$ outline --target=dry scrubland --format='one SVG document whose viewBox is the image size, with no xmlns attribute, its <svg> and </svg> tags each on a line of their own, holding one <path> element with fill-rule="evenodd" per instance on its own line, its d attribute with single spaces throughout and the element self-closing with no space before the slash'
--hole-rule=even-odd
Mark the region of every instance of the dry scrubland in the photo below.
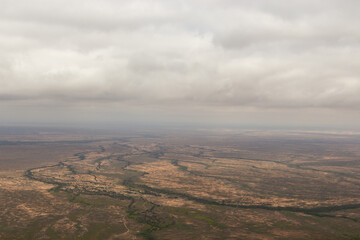
<svg viewBox="0 0 360 240">
<path fill-rule="evenodd" d="M 360 239 L 360 136 L 356 134 L 293 132 L 255 132 L 207 131 L 162 133 L 157 136 L 149 135 L 91 135 L 69 132 L 54 133 L 50 132 L 23 133 L 3 132 L 0 142 L 0 239 Z"/>
</svg>

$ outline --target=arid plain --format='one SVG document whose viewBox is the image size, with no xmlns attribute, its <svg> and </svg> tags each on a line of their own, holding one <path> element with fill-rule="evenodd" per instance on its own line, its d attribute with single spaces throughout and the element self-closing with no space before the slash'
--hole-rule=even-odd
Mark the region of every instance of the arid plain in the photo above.
<svg viewBox="0 0 360 240">
<path fill-rule="evenodd" d="M 360 239 L 360 133 L 345 132 L 273 131 L 235 130 L 167 130 L 110 132 L 78 130 L 27 128 L 2 128 L 0 138 L 0 239 Z"/>
</svg>

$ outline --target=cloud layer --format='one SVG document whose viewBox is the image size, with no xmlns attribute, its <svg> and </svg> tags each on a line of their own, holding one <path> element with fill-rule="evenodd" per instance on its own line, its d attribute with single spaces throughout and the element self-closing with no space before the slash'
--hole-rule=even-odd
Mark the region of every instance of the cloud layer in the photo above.
<svg viewBox="0 0 360 240">
<path fill-rule="evenodd" d="M 68 104 L 76 105 L 91 104 L 123 104 L 129 107 L 136 106 L 169 108 L 184 107 L 224 108 L 281 109 L 305 109 L 309 108 L 360 111 L 360 37 L 360 2 L 355 0 L 330 0 L 325 2 L 318 0 L 251 0 L 198 0 L 194 1 L 156 0 L 139 1 L 89 0 L 85 2 L 65 0 L 45 0 L 17 1 L 3 0 L 0 10 L 0 106 L 21 105 L 32 107 L 43 105 L 54 106 Z"/>
</svg>

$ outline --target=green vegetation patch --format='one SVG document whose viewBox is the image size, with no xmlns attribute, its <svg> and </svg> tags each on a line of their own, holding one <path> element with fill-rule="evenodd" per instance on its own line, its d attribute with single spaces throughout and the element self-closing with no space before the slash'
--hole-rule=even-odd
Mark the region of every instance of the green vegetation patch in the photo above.
<svg viewBox="0 0 360 240">
<path fill-rule="evenodd" d="M 70 198 L 69 201 L 75 203 L 80 203 L 86 205 L 91 205 L 90 201 L 86 198 L 82 197 L 78 195 L 73 194 Z"/>
<path fill-rule="evenodd" d="M 91 240 L 98 240 L 107 239 L 114 235 L 115 234 L 120 234 L 126 232 L 124 225 L 105 223 L 91 223 L 89 224 L 87 233 L 84 235 L 84 239 Z"/>
<path fill-rule="evenodd" d="M 187 217 L 194 219 L 201 220 L 207 222 L 209 225 L 217 227 L 221 229 L 223 229 L 227 227 L 223 224 L 217 222 L 213 217 L 209 216 L 209 214 L 192 209 L 182 208 L 178 208 L 168 207 L 167 210 L 171 213 Z"/>
</svg>

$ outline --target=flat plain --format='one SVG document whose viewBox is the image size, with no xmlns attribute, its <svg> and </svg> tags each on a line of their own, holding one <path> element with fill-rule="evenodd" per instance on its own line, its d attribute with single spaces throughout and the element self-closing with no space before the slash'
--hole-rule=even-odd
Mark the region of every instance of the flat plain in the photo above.
<svg viewBox="0 0 360 240">
<path fill-rule="evenodd" d="M 163 130 L 124 132 L 93 132 L 57 129 L 29 128 L 2 128 L 0 139 L 0 239 L 360 239 L 360 134 L 355 132 L 268 131 L 242 130 Z"/>
</svg>

